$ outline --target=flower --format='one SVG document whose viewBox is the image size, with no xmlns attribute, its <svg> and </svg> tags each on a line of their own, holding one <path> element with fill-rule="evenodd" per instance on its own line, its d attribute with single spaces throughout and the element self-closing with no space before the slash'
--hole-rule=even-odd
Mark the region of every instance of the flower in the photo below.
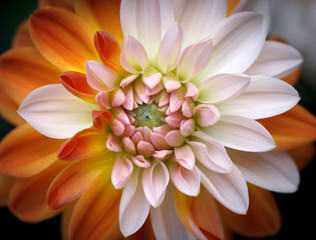
<svg viewBox="0 0 316 240">
<path fill-rule="evenodd" d="M 163 239 L 185 239 L 193 236 L 203 239 L 213 236 L 224 239 L 224 231 L 220 222 L 217 207 L 213 197 L 228 209 L 239 214 L 246 214 L 249 205 L 248 186 L 255 198 L 271 198 L 268 192 L 255 189 L 245 181 L 269 190 L 283 192 L 294 192 L 299 182 L 298 171 L 289 154 L 284 151 L 270 151 L 276 146 L 272 136 L 263 126 L 268 125 L 267 129 L 273 131 L 269 123 L 273 116 L 286 112 L 298 103 L 299 97 L 293 87 L 277 78 L 286 76 L 298 67 L 302 61 L 299 53 L 288 45 L 273 41 L 265 41 L 268 23 L 261 14 L 254 12 L 240 12 L 227 17 L 226 1 L 201 2 L 196 6 L 191 2 L 141 1 L 104 2 L 99 6 L 87 5 L 98 11 L 98 7 L 111 8 L 116 11 L 109 25 L 101 18 L 105 15 L 90 16 L 92 12 L 82 11 L 88 2 L 77 1 L 78 16 L 58 8 L 39 9 L 30 18 L 30 32 L 35 46 L 45 58 L 38 65 L 45 70 L 30 74 L 47 75 L 54 82 L 59 72 L 61 84 L 49 84 L 32 91 L 20 105 L 18 113 L 39 132 L 51 138 L 70 139 L 65 142 L 46 138 L 44 142 L 39 142 L 44 138 L 26 125 L 17 130 L 20 139 L 32 137 L 39 148 L 39 155 L 17 168 L 3 159 L 1 170 L 13 176 L 35 177 L 14 186 L 11 195 L 11 207 L 25 213 L 21 219 L 39 218 L 43 219 L 64 210 L 70 230 L 69 239 L 118 238 L 123 234 L 126 238 L 138 231 L 149 217 L 155 237 Z M 48 211 L 46 205 L 42 204 L 37 217 L 24 210 L 28 200 L 21 201 L 21 190 L 33 184 L 34 180 L 43 182 L 42 189 L 48 188 L 47 201 L 50 207 L 59 211 Z M 309 143 L 315 139 L 315 127 L 310 127 L 312 131 L 304 136 L 300 143 Z M 18 50 L 42 60 L 35 48 Z M 14 136 L 4 141 L 3 149 L 12 148 Z M 95 224 L 102 221 L 97 231 L 83 223 L 90 220 Z M 57 153 L 62 162 L 46 156 L 52 154 L 61 143 Z M 92 25 L 98 24 L 102 31 L 94 32 L 81 16 Z M 216 223 L 214 229 L 206 223 L 209 218 Z M 4 65 L 3 75 L 13 73 Z M 205 216 L 204 209 L 215 214 Z M 277 144 L 280 150 L 286 149 L 284 140 L 284 146 Z M 224 218 L 231 214 L 223 209 Z M 118 10 L 122 29 L 118 26 Z M 294 111 L 305 112 L 299 106 Z M 262 119 L 262 126 L 256 119 Z M 23 141 L 16 144 L 23 145 Z"/>
</svg>

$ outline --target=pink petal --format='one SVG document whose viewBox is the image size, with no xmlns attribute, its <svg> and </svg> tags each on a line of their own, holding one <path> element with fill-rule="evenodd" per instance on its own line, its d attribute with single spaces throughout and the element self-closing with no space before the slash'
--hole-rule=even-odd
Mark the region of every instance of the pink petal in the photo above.
<svg viewBox="0 0 316 240">
<path fill-rule="evenodd" d="M 154 72 L 152 72 L 148 70 L 148 73 L 146 70 L 142 77 L 142 79 L 145 85 L 152 89 L 156 87 L 161 80 L 162 78 L 162 74 L 159 72 L 152 71 Z"/>
<path fill-rule="evenodd" d="M 185 98 L 192 97 L 193 101 L 196 101 L 198 97 L 199 93 L 199 91 L 195 85 L 189 82 L 186 85 L 187 92 L 186 93 Z"/>
<path fill-rule="evenodd" d="M 173 130 L 169 132 L 168 132 L 165 137 L 165 139 L 167 143 L 169 146 L 178 147 L 182 145 L 185 140 L 185 137 L 181 135 L 180 131 L 178 130 Z"/>
<path fill-rule="evenodd" d="M 198 171 L 195 166 L 192 170 L 188 170 L 188 169 L 183 167 L 179 164 L 175 162 L 170 164 L 169 168 L 171 179 L 174 185 L 175 185 L 177 189 L 187 195 L 192 196 L 196 196 L 199 194 L 200 188 L 200 175 Z"/>
<path fill-rule="evenodd" d="M 111 134 L 110 133 L 107 139 L 106 144 L 107 149 L 111 150 L 109 151 L 117 152 L 121 152 L 122 150 L 122 148 L 120 138 Z"/>
<path fill-rule="evenodd" d="M 161 150 L 168 149 L 169 147 L 170 146 L 166 143 L 165 138 L 165 136 L 159 133 L 152 132 L 151 135 L 151 141 L 153 145 L 154 145 L 156 149 Z"/>
<path fill-rule="evenodd" d="M 186 137 L 192 134 L 195 129 L 195 123 L 194 119 L 190 118 L 191 119 L 183 120 L 181 121 L 180 126 L 180 131 L 181 135 L 185 136 Z"/>
<path fill-rule="evenodd" d="M 203 127 L 208 127 L 213 125 L 218 121 L 220 117 L 220 113 L 217 108 L 213 105 L 200 104 L 194 109 L 193 113 L 195 116 L 195 117 L 197 124 Z"/>
<path fill-rule="evenodd" d="M 137 170 L 131 177 L 124 189 L 121 198 L 119 212 L 119 219 L 120 229 L 125 238 L 126 237 L 136 232 L 144 223 L 149 213 L 150 208 L 150 204 L 146 198 L 143 192 L 143 188 L 141 182 L 138 181 L 139 175 Z"/>
<path fill-rule="evenodd" d="M 145 141 L 140 141 L 139 143 L 138 141 L 137 148 L 137 152 L 145 157 L 149 157 L 153 155 L 152 154 L 156 151 L 155 150 L 154 146 L 150 143 Z"/>
<path fill-rule="evenodd" d="M 184 144 L 180 147 L 178 147 L 174 148 L 174 151 L 175 159 L 180 165 L 189 170 L 191 170 L 194 168 L 195 164 L 195 156 L 193 151 L 189 144 Z"/>
<path fill-rule="evenodd" d="M 124 88 L 130 84 L 134 81 L 136 80 L 139 75 L 137 74 L 130 74 L 132 75 L 128 75 L 122 79 L 120 83 L 120 87 Z"/>
<path fill-rule="evenodd" d="M 102 110 L 107 110 L 111 108 L 110 96 L 109 92 L 106 92 L 103 91 L 99 92 L 96 96 L 96 101 Z"/>
<path fill-rule="evenodd" d="M 158 150 L 160 151 L 155 151 L 155 154 L 154 152 L 153 157 L 159 159 L 159 160 L 163 160 L 169 157 L 170 157 L 170 155 L 174 152 L 171 150 Z"/>
<path fill-rule="evenodd" d="M 110 91 L 114 89 L 118 85 L 121 78 L 121 75 L 120 75 L 114 70 L 99 62 L 95 61 L 86 61 L 85 64 L 86 72 L 86 76 L 88 84 L 94 89 L 98 91 Z"/>
<path fill-rule="evenodd" d="M 136 165 L 141 168 L 147 168 L 151 166 L 149 165 L 151 165 L 149 161 L 144 158 L 144 156 L 140 155 L 136 155 L 138 156 L 132 156 L 132 160 L 134 163 Z"/>
<path fill-rule="evenodd" d="M 122 89 L 118 89 L 117 91 L 111 93 L 113 94 L 112 97 L 112 107 L 116 107 L 120 106 L 125 102 L 125 98 L 126 98 L 124 93 Z"/>
<path fill-rule="evenodd" d="M 161 204 L 164 199 L 164 198 L 166 191 L 167 186 L 169 182 L 169 173 L 167 167 L 162 162 L 158 161 L 157 161 L 148 168 L 144 169 L 143 174 L 142 180 L 144 193 L 147 199 L 153 207 L 157 207 Z"/>
<path fill-rule="evenodd" d="M 169 108 L 170 112 L 175 112 L 180 109 L 184 101 L 184 98 L 186 91 L 184 87 L 180 87 L 180 88 L 172 92 L 171 91 L 170 97 Z"/>
<path fill-rule="evenodd" d="M 128 182 L 131 176 L 133 169 L 133 165 L 132 163 L 129 159 L 124 156 L 120 154 L 119 156 L 118 154 L 114 162 L 111 174 L 111 180 L 113 185 L 116 189 L 120 189 L 125 187 L 125 186 Z"/>
<path fill-rule="evenodd" d="M 122 140 L 125 151 L 129 153 L 134 155 L 137 154 L 135 145 L 132 140 L 128 137 L 124 137 Z"/>
<path fill-rule="evenodd" d="M 181 83 L 177 80 L 167 80 L 165 77 L 163 83 L 165 88 L 167 92 L 171 92 L 181 87 Z"/>
<path fill-rule="evenodd" d="M 124 132 L 125 130 L 125 126 L 120 120 L 116 119 L 115 118 L 112 124 L 112 129 L 113 133 L 117 136 L 121 136 Z"/>
<path fill-rule="evenodd" d="M 188 117 L 186 118 L 191 118 L 193 115 L 193 111 L 195 107 L 195 105 L 191 99 L 185 99 L 185 101 L 183 103 L 181 110 L 183 114 L 183 116 Z"/>
</svg>

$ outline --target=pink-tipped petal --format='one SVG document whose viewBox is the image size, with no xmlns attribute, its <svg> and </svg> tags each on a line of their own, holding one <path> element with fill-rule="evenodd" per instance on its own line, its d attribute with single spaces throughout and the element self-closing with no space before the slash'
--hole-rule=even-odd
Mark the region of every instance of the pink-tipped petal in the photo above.
<svg viewBox="0 0 316 240">
<path fill-rule="evenodd" d="M 125 38 L 122 44 L 122 50 L 120 58 L 121 63 L 124 69 L 129 72 L 135 74 L 137 74 L 144 71 L 148 64 L 148 57 L 146 51 L 142 45 L 138 40 L 133 37 L 128 37 L 126 38 Z"/>
<path fill-rule="evenodd" d="M 195 115 L 196 123 L 201 126 L 204 127 L 208 127 L 213 125 L 218 121 L 220 117 L 220 113 L 218 109 L 213 105 L 199 104 L 194 110 L 193 114 Z"/>
<path fill-rule="evenodd" d="M 118 119 L 114 119 L 111 127 L 113 132 L 116 136 L 120 136 L 124 133 L 125 129 L 125 125 L 119 120 Z"/>
<path fill-rule="evenodd" d="M 133 171 L 133 165 L 132 163 L 127 157 L 120 154 L 120 155 L 117 156 L 114 162 L 111 174 L 111 180 L 113 185 L 116 189 L 120 189 L 124 187 L 128 182 L 130 178 Z"/>
<path fill-rule="evenodd" d="M 191 118 L 193 116 L 193 112 L 195 107 L 195 105 L 191 99 L 185 99 L 185 100 L 182 105 L 181 112 L 182 110 L 183 116 L 184 116 L 188 118 Z"/>
<path fill-rule="evenodd" d="M 155 154 L 154 152 L 153 157 L 159 159 L 159 160 L 163 160 L 169 157 L 170 157 L 170 155 L 174 152 L 171 150 L 161 150 L 159 151 L 155 151 Z"/>
<path fill-rule="evenodd" d="M 168 132 L 165 137 L 165 140 L 169 146 L 178 147 L 182 145 L 185 140 L 185 137 L 181 135 L 180 131 L 178 130 L 173 130 L 169 132 Z"/>
<path fill-rule="evenodd" d="M 156 149 L 161 150 L 168 149 L 169 147 L 170 146 L 166 143 L 164 135 L 163 135 L 159 133 L 152 132 L 151 135 L 151 141 L 153 145 L 154 145 Z"/>
<path fill-rule="evenodd" d="M 134 103 L 135 105 L 134 98 L 134 94 L 133 89 L 132 87 L 128 87 L 124 89 L 125 95 L 125 102 L 123 103 L 123 107 L 128 110 L 133 110 L 134 108 Z"/>
<path fill-rule="evenodd" d="M 110 91 L 114 89 L 118 85 L 121 78 L 121 76 L 114 70 L 99 62 L 95 61 L 86 61 L 85 64 L 87 81 L 90 86 L 94 89 L 98 91 Z"/>
<path fill-rule="evenodd" d="M 109 151 L 117 152 L 121 152 L 122 150 L 122 148 L 120 138 L 111 134 L 109 134 L 107 139 L 106 144 L 107 149 L 111 150 Z"/>
<path fill-rule="evenodd" d="M 177 80 L 170 80 L 164 79 L 163 83 L 165 88 L 167 92 L 171 92 L 181 87 L 181 83 Z"/>
<path fill-rule="evenodd" d="M 122 140 L 125 151 L 129 153 L 134 155 L 137 154 L 135 145 L 133 141 L 128 137 L 124 137 Z"/>
<path fill-rule="evenodd" d="M 122 194 L 120 203 L 119 212 L 119 219 L 120 229 L 124 236 L 126 237 L 132 234 L 138 230 L 144 223 L 149 213 L 150 208 L 150 204 L 145 196 L 143 192 L 143 187 L 141 181 L 139 181 L 139 175 L 137 170 L 135 173 L 133 173 L 128 183 L 125 187 Z"/>
<path fill-rule="evenodd" d="M 131 83 L 136 80 L 139 75 L 137 74 L 131 74 L 133 75 L 128 75 L 122 79 L 120 83 L 120 87 L 124 88 L 125 87 Z"/>
<path fill-rule="evenodd" d="M 183 167 L 189 169 L 187 170 L 191 170 L 194 168 L 195 164 L 195 156 L 193 151 L 190 145 L 186 144 L 184 144 L 180 147 L 178 147 L 174 148 L 175 161 L 176 161 Z"/>
<path fill-rule="evenodd" d="M 98 93 L 95 98 L 96 100 L 96 101 L 102 110 L 107 110 L 111 108 L 111 105 L 110 96 L 108 92 L 107 92 L 102 91 Z"/>
<path fill-rule="evenodd" d="M 161 73 L 156 71 L 152 71 L 149 69 L 146 71 L 145 71 L 142 77 L 142 79 L 145 85 L 151 89 L 154 89 L 160 82 L 162 78 L 162 74 Z"/>
<path fill-rule="evenodd" d="M 153 155 L 152 154 L 156 151 L 155 150 L 154 146 L 150 143 L 145 141 L 140 141 L 137 145 L 137 152 L 145 157 L 149 157 Z"/>
<path fill-rule="evenodd" d="M 176 66 L 178 62 L 181 50 L 182 40 L 183 36 L 181 27 L 178 25 L 180 24 L 174 23 L 166 33 L 160 45 L 157 56 L 157 67 L 164 73 L 168 72 L 174 69 Z"/>
<path fill-rule="evenodd" d="M 211 57 L 213 46 L 212 42 L 211 40 L 207 40 L 205 41 L 201 41 L 192 45 L 191 45 L 185 49 L 181 55 L 178 66 L 177 71 L 177 75 L 179 79 L 183 82 L 186 82 L 194 78 L 205 69 L 209 62 Z"/>
<path fill-rule="evenodd" d="M 118 89 L 117 91 L 112 92 L 113 96 L 112 94 L 112 107 L 116 107 L 120 106 L 125 102 L 126 98 L 124 93 L 122 89 Z"/>
<path fill-rule="evenodd" d="M 196 196 L 199 194 L 200 188 L 200 175 L 198 171 L 195 166 L 192 170 L 188 170 L 188 169 L 183 167 L 179 164 L 175 162 L 174 162 L 169 165 L 169 168 L 171 179 L 173 183 L 179 191 L 180 191 L 187 195 L 192 196 Z"/>
<path fill-rule="evenodd" d="M 170 96 L 170 100 L 169 107 L 170 112 L 175 112 L 181 108 L 184 101 L 184 98 L 186 91 L 184 87 L 180 87 L 180 88 L 172 92 L 171 92 Z"/>
<path fill-rule="evenodd" d="M 192 97 L 193 101 L 196 101 L 198 97 L 199 93 L 199 91 L 196 86 L 192 83 L 188 82 L 186 85 L 187 91 L 185 95 L 185 99 L 186 98 Z"/>
<path fill-rule="evenodd" d="M 157 207 L 161 204 L 164 199 L 164 198 L 166 191 L 167 186 L 169 182 L 169 175 L 168 170 L 164 163 L 160 162 L 161 161 L 157 161 L 148 168 L 146 168 L 143 172 L 142 180 L 144 193 L 147 199 L 153 207 Z"/>
<path fill-rule="evenodd" d="M 151 166 L 150 162 L 149 161 L 145 159 L 143 155 L 139 155 L 135 156 L 132 156 L 132 160 L 134 163 L 136 165 L 141 168 L 147 168 Z"/>
<path fill-rule="evenodd" d="M 181 121 L 180 126 L 180 131 L 181 135 L 185 136 L 186 137 L 192 134 L 195 128 L 195 122 L 193 118 L 189 118 L 191 119 L 183 120 Z"/>
</svg>

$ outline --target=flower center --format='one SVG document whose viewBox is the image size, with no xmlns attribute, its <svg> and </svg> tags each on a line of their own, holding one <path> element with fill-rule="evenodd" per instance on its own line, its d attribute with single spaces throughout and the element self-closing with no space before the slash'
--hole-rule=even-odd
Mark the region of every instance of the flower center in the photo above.
<svg viewBox="0 0 316 240">
<path fill-rule="evenodd" d="M 163 112 L 159 111 L 158 106 L 156 103 L 152 103 L 150 104 L 145 104 L 141 105 L 133 111 L 135 115 L 136 122 L 136 126 L 139 127 L 148 127 L 151 129 L 153 129 L 155 127 L 161 126 L 162 122 L 162 118 L 166 116 L 165 115 Z"/>
</svg>

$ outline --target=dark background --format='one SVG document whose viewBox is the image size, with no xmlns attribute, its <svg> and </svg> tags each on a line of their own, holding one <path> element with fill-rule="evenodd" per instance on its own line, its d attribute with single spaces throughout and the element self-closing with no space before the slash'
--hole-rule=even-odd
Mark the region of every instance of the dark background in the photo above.
<svg viewBox="0 0 316 240">
<path fill-rule="evenodd" d="M 315 183 L 316 165 L 314 160 L 306 169 L 301 172 L 301 183 L 298 191 L 294 194 L 274 194 L 277 200 L 282 214 L 283 223 L 281 231 L 278 235 L 266 238 L 262 238 L 262 240 L 271 240 L 294 239 L 304 240 L 307 239 L 316 239 L 316 198 Z M 0 208 L 0 227 L 1 231 L 0 239 L 7 240 L 26 239 L 57 240 L 61 239 L 60 234 L 60 216 L 35 224 L 31 224 L 22 222 L 12 215 L 7 208 Z M 9 49 L 12 37 L 18 24 L 23 20 L 28 18 L 37 5 L 37 0 L 13 0 L 0 3 L 0 54 Z M 302 99 L 300 103 L 315 114 L 315 92 L 312 91 L 307 82 L 302 79 L 296 87 L 300 94 Z M 0 118 L 0 138 L 3 138 L 13 127 L 4 120 Z M 240 236 L 236 236 L 235 240 L 244 240 L 249 239 Z"/>
</svg>

